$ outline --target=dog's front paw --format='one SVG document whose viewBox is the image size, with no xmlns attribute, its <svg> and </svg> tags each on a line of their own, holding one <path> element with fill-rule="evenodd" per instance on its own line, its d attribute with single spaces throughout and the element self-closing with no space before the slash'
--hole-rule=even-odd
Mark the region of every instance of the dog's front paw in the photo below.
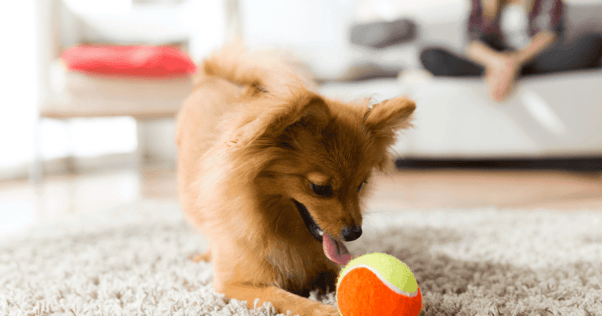
<svg viewBox="0 0 602 316">
<path fill-rule="evenodd" d="M 321 306 L 317 308 L 313 314 L 315 316 L 340 316 L 339 312 L 334 306 L 330 305 L 322 304 Z"/>
</svg>

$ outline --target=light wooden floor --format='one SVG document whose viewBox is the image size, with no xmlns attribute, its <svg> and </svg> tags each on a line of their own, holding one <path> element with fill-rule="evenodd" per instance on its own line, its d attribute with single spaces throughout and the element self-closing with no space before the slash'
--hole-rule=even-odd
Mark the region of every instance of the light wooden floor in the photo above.
<svg viewBox="0 0 602 316">
<path fill-rule="evenodd" d="M 517 209 L 531 210 L 539 208 L 555 209 L 565 211 L 586 209 L 602 211 L 602 173 L 580 173 L 557 171 L 507 171 L 485 170 L 407 170 L 396 172 L 388 176 L 380 175 L 371 180 L 374 190 L 367 207 L 392 206 L 409 209 L 448 208 L 473 208 L 493 206 L 504 209 Z M 34 187 L 26 180 L 0 181 L 0 236 L 12 234 L 37 223 L 57 220 L 75 213 L 96 212 L 143 199 L 158 199 L 177 200 L 176 179 L 175 172 L 172 168 L 150 167 L 142 171 L 132 168 L 73 175 L 47 177 L 42 185 Z"/>
</svg>

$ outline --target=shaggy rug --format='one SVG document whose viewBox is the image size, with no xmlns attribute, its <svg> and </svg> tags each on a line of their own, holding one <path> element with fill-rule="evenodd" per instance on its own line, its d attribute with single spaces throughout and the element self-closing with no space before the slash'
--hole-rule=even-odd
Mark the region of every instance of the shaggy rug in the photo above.
<svg viewBox="0 0 602 316">
<path fill-rule="evenodd" d="M 602 315 L 602 210 L 569 212 L 480 209 L 467 210 L 447 209 L 424 211 L 380 209 L 366 215 L 364 236 L 348 246 L 353 253 L 387 252 L 404 261 L 413 271 L 423 294 L 423 315 Z M 269 304 L 249 309 L 240 301 L 229 300 L 212 289 L 212 265 L 205 263 L 195 263 L 189 258 L 206 248 L 206 241 L 182 220 L 180 207 L 174 201 L 144 201 L 97 214 L 79 215 L 68 220 L 36 228 L 21 235 L 0 241 L 0 315 L 277 315 Z M 334 293 L 319 297 L 314 293 L 309 298 L 335 304 Z"/>
</svg>

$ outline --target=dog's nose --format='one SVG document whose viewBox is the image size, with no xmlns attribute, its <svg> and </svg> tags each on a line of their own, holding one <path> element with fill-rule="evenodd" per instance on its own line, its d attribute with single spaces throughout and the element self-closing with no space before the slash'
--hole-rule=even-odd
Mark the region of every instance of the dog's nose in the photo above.
<svg viewBox="0 0 602 316">
<path fill-rule="evenodd" d="M 348 226 L 346 226 L 342 231 L 342 235 L 345 241 L 352 241 L 358 239 L 362 234 L 362 230 L 361 226 L 356 226 L 352 228 Z"/>
</svg>

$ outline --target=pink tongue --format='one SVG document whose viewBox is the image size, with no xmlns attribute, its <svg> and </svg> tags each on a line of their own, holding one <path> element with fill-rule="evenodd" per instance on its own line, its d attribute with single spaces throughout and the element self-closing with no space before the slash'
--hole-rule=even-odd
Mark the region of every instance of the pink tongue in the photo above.
<svg viewBox="0 0 602 316">
<path fill-rule="evenodd" d="M 323 250 L 328 259 L 341 265 L 346 265 L 352 258 L 352 257 L 343 242 L 334 239 L 327 234 L 325 232 L 323 235 Z"/>
</svg>

